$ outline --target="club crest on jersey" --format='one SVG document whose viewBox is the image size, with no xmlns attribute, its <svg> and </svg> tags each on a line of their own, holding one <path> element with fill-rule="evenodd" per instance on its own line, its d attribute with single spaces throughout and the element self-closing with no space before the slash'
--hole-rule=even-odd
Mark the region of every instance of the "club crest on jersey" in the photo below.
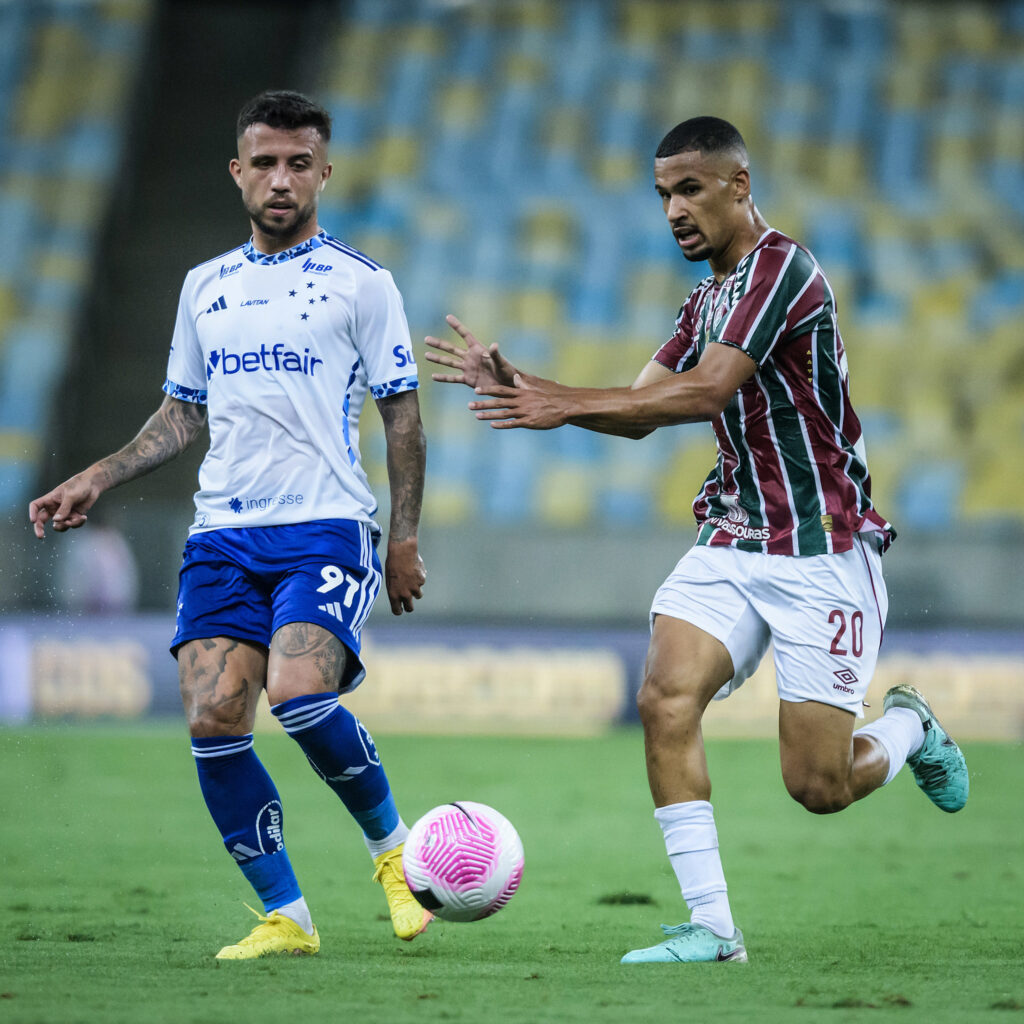
<svg viewBox="0 0 1024 1024">
<path fill-rule="evenodd" d="M 321 264 L 314 262 L 311 258 L 307 258 L 302 265 L 302 271 L 317 274 L 324 274 L 328 273 L 333 269 L 332 265 Z"/>
<path fill-rule="evenodd" d="M 730 494 L 722 494 L 719 499 L 726 509 L 726 517 L 729 522 L 739 525 L 746 524 L 749 520 L 749 514 L 745 508 L 739 504 L 738 496 Z"/>
<path fill-rule="evenodd" d="M 313 377 L 318 366 L 324 365 L 324 360 L 311 353 L 308 347 L 300 353 L 286 348 L 283 342 L 277 342 L 271 348 L 262 343 L 259 349 L 242 352 L 229 352 L 224 348 L 212 350 L 208 357 L 206 371 L 208 380 L 218 373 L 224 376 L 231 376 L 240 373 L 254 373 L 259 371 L 297 373 Z"/>
<path fill-rule="evenodd" d="M 721 494 L 718 499 L 725 508 L 726 516 L 710 516 L 707 521 L 714 526 L 740 539 L 759 541 L 766 541 L 770 539 L 770 530 L 766 527 L 757 528 L 749 526 L 749 513 L 739 502 L 738 495 L 726 494 Z"/>
</svg>

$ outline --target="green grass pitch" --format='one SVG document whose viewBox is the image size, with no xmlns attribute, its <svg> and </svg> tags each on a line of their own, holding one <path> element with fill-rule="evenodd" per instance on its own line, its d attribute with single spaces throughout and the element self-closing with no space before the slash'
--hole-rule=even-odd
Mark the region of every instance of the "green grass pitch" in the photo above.
<svg viewBox="0 0 1024 1024">
<path fill-rule="evenodd" d="M 324 941 L 320 957 L 217 964 L 212 953 L 250 930 L 252 894 L 224 851 L 202 804 L 182 725 L 0 729 L 0 851 L 0 1021 L 16 1024 L 375 1021 L 380 1022 L 695 1022 L 996 1021 L 1023 1018 L 1024 954 L 1021 896 L 1024 873 L 1024 762 L 1019 745 L 968 744 L 973 796 L 962 813 L 948 816 L 929 805 L 906 772 L 885 790 L 837 816 L 813 817 L 790 800 L 782 787 L 774 744 L 757 740 L 709 743 L 717 821 L 734 912 L 748 940 L 749 965 L 619 966 L 623 951 L 659 940 L 658 924 L 686 919 L 652 814 L 643 773 L 641 736 L 633 728 L 590 739 L 376 737 L 407 821 L 436 804 L 460 798 L 493 803 L 518 826 L 526 851 L 525 881 L 508 908 L 483 923 L 435 925 L 410 945 L 392 937 L 381 892 L 370 880 L 372 866 L 354 826 L 287 736 L 258 736 L 257 748 L 277 781 L 285 805 L 287 845 Z"/>
</svg>

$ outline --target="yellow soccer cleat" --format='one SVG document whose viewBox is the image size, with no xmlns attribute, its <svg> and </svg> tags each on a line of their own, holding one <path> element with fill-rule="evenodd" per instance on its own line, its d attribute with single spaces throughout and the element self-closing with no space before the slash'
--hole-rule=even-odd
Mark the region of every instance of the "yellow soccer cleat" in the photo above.
<svg viewBox="0 0 1024 1024">
<path fill-rule="evenodd" d="M 410 941 L 426 929 L 433 917 L 414 897 L 407 884 L 402 865 L 403 844 L 374 858 L 375 870 L 373 880 L 381 884 L 386 896 L 395 933 L 401 940 Z"/>
<path fill-rule="evenodd" d="M 273 910 L 266 917 L 246 905 L 261 921 L 249 935 L 235 944 L 225 946 L 215 957 L 220 960 L 246 960 L 281 954 L 300 956 L 317 954 L 320 948 L 320 938 L 314 925 L 312 934 L 306 933 L 295 921 Z"/>
</svg>

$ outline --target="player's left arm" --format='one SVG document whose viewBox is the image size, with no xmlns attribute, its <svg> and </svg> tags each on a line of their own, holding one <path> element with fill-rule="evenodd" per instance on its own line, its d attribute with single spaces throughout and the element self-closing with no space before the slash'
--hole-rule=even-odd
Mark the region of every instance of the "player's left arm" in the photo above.
<svg viewBox="0 0 1024 1024">
<path fill-rule="evenodd" d="M 758 369 L 755 361 L 741 350 L 730 345 L 714 343 L 708 345 L 697 365 L 692 370 L 665 375 L 652 372 L 651 383 L 644 385 L 640 378 L 633 387 L 601 388 L 560 388 L 557 392 L 545 390 L 542 384 L 517 379 L 517 388 L 476 389 L 492 398 L 469 403 L 478 419 L 491 421 L 491 426 L 498 429 L 517 428 L 550 429 L 569 424 L 604 433 L 647 432 L 661 426 L 711 420 L 722 412 L 742 385 Z"/>
<path fill-rule="evenodd" d="M 426 458 L 426 441 L 419 410 L 417 390 L 408 390 L 376 400 L 384 425 L 391 504 L 391 511 L 385 563 L 385 582 L 392 612 L 396 615 L 414 611 L 414 599 L 421 599 L 426 572 L 418 550 L 418 531 L 424 486 Z"/>
</svg>

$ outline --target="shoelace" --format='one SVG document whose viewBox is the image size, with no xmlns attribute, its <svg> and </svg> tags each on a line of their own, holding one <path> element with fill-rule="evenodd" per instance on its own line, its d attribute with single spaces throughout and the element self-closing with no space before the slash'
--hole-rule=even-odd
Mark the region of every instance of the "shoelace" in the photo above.
<svg viewBox="0 0 1024 1024">
<path fill-rule="evenodd" d="M 395 863 L 395 859 L 385 859 L 377 866 L 373 876 L 373 881 L 381 883 L 388 897 L 400 894 L 400 890 L 405 887 L 404 877 Z"/>
<path fill-rule="evenodd" d="M 251 912 L 262 922 L 270 924 L 276 923 L 267 916 L 254 909 L 248 904 L 243 902 L 243 905 Z"/>
<path fill-rule="evenodd" d="M 946 768 L 942 763 L 933 761 L 923 761 L 918 763 L 916 775 L 920 783 L 928 785 L 940 784 L 946 781 L 948 774 Z"/>
<path fill-rule="evenodd" d="M 687 934 L 692 931 L 697 927 L 690 922 L 685 922 L 678 925 L 670 926 L 662 924 L 661 927 L 666 936 L 678 936 Z"/>
<path fill-rule="evenodd" d="M 252 932 L 235 945 L 257 942 L 267 938 L 277 930 L 287 920 L 281 915 L 273 919 L 259 912 L 246 903 L 243 904 L 262 922 L 254 928 Z"/>
<path fill-rule="evenodd" d="M 914 767 L 915 771 L 915 776 L 922 785 L 932 785 L 944 783 L 948 776 L 946 767 L 941 760 L 931 758 L 931 751 L 926 752 L 922 747 L 917 763 Z M 929 727 L 926 737 L 926 745 L 932 733 Z"/>
</svg>

